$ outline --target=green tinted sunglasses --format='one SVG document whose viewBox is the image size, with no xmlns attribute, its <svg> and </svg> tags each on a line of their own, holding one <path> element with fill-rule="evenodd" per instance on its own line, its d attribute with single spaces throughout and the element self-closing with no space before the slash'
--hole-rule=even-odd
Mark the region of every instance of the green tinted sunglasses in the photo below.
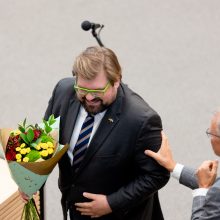
<svg viewBox="0 0 220 220">
<path fill-rule="evenodd" d="M 76 85 L 74 85 L 74 88 L 78 95 L 79 94 L 81 96 L 86 96 L 89 92 L 93 97 L 97 98 L 95 97 L 99 97 L 103 96 L 108 89 L 110 85 L 110 83 L 109 81 L 103 89 L 89 89 L 82 87 L 80 87 Z"/>
</svg>

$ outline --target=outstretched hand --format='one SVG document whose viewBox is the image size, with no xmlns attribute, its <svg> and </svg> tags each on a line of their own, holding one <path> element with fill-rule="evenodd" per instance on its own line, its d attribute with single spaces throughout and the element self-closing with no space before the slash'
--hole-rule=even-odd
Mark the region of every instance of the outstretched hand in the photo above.
<svg viewBox="0 0 220 220">
<path fill-rule="evenodd" d="M 213 160 L 215 161 L 208 160 L 210 161 L 204 161 L 197 170 L 196 173 L 196 174 L 198 178 L 198 184 L 200 188 L 209 188 L 214 182 L 216 178 L 217 174 L 218 165 L 218 161 Z"/>
<path fill-rule="evenodd" d="M 145 150 L 145 152 L 144 152 L 146 155 L 151 157 L 157 161 L 161 166 L 165 167 L 168 171 L 172 172 L 176 164 L 176 163 L 173 158 L 171 149 L 170 148 L 168 141 L 168 139 L 163 131 L 161 133 L 162 137 L 162 141 L 161 146 L 158 152 L 156 153 L 150 150 Z"/>
</svg>

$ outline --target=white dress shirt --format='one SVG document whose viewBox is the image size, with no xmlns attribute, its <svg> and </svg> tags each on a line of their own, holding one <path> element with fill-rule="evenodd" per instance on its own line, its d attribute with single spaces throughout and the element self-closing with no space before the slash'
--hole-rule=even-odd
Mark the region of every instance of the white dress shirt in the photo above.
<svg viewBox="0 0 220 220">
<path fill-rule="evenodd" d="M 73 158 L 73 150 L 76 144 L 81 128 L 84 121 L 88 114 L 85 109 L 81 106 L 78 114 L 74 129 L 73 130 L 73 131 L 70 142 L 70 146 L 67 152 L 71 162 L 72 164 Z M 92 132 L 89 140 L 88 147 L 89 147 L 90 142 L 96 131 L 100 123 L 106 112 L 106 110 L 102 112 L 95 115 L 94 118 L 94 123 Z"/>
<path fill-rule="evenodd" d="M 179 164 L 177 163 L 173 171 L 172 173 L 171 171 L 171 176 L 173 177 L 179 181 L 180 177 L 182 171 L 184 166 L 181 164 Z M 193 197 L 200 196 L 206 196 L 208 189 L 206 188 L 197 188 L 199 189 L 194 189 L 192 192 Z"/>
</svg>

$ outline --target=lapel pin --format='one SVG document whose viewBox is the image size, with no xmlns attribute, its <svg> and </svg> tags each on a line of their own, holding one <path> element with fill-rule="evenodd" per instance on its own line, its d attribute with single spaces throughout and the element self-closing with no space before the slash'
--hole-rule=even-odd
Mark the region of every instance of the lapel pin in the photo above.
<svg viewBox="0 0 220 220">
<path fill-rule="evenodd" d="M 112 118 L 108 118 L 109 123 L 113 123 L 114 122 Z"/>
</svg>

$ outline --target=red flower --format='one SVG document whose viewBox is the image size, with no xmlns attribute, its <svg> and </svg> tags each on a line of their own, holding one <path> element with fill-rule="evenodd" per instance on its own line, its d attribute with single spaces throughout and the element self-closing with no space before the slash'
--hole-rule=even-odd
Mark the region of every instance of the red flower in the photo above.
<svg viewBox="0 0 220 220">
<path fill-rule="evenodd" d="M 10 136 L 8 140 L 8 142 L 6 148 L 6 159 L 11 161 L 15 161 L 16 159 L 16 151 L 15 149 L 20 146 L 19 137 L 19 135 L 15 136 Z"/>
<path fill-rule="evenodd" d="M 34 134 L 34 140 L 37 140 L 40 136 L 41 135 L 41 131 L 39 130 L 33 130 Z"/>
<path fill-rule="evenodd" d="M 20 145 L 19 139 L 19 135 L 18 135 L 16 136 L 15 136 L 11 138 L 13 143 L 12 146 L 13 144 L 14 148 L 21 146 Z"/>
<path fill-rule="evenodd" d="M 6 152 L 6 159 L 12 161 L 16 160 L 16 151 L 15 150 L 11 148 L 11 149 Z"/>
</svg>

